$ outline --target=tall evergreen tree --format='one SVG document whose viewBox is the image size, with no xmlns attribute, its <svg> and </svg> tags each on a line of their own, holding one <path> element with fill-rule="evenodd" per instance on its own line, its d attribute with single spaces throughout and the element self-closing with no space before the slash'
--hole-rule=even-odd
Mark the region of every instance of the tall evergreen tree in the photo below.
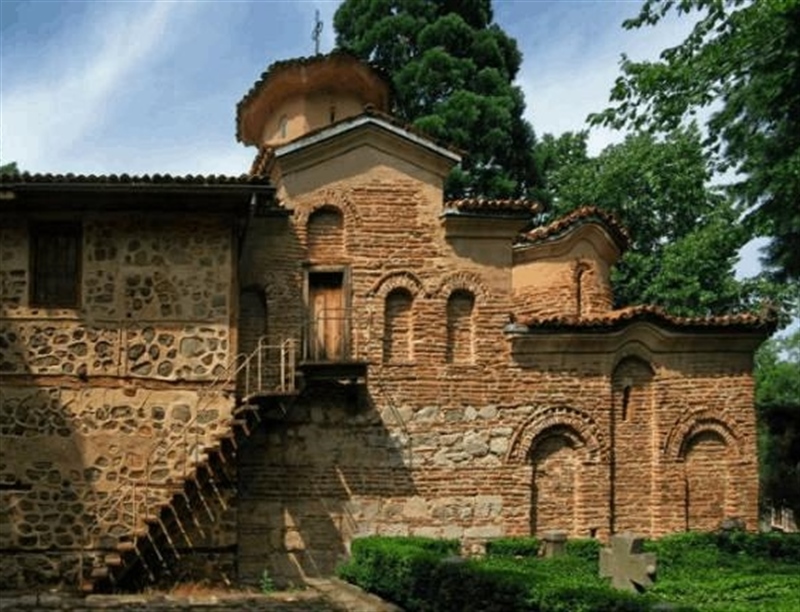
<svg viewBox="0 0 800 612">
<path fill-rule="evenodd" d="M 395 94 L 393 114 L 431 137 L 462 150 L 467 154 L 465 162 L 450 175 L 445 188 L 447 197 L 477 196 L 514 197 L 529 195 L 537 182 L 533 154 L 534 132 L 523 118 L 524 97 L 520 89 L 512 84 L 521 64 L 521 56 L 515 41 L 493 23 L 491 0 L 346 0 L 337 9 L 334 20 L 338 46 L 374 63 L 391 77 Z"/>
</svg>

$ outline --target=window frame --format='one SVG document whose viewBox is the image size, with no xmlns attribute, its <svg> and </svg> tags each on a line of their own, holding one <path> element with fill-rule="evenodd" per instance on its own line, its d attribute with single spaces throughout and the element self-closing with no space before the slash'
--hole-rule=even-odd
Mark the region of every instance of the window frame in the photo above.
<svg viewBox="0 0 800 612">
<path fill-rule="evenodd" d="M 83 223 L 78 220 L 38 220 L 30 222 L 28 230 L 29 244 L 29 305 L 33 308 L 68 309 L 79 309 L 82 301 L 83 245 Z M 48 284 L 48 278 L 63 275 L 68 279 L 54 292 L 44 288 L 43 284 Z M 60 238 L 72 242 L 72 254 L 59 252 L 57 242 Z M 45 275 L 44 266 L 51 266 L 53 262 L 61 262 L 56 274 Z M 71 283 L 72 287 L 69 295 L 62 289 Z"/>
</svg>

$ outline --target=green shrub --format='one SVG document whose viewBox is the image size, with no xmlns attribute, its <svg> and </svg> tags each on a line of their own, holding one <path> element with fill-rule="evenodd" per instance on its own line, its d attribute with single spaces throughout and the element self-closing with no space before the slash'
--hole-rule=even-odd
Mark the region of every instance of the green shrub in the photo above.
<svg viewBox="0 0 800 612">
<path fill-rule="evenodd" d="M 600 541 L 595 539 L 585 538 L 587 539 L 577 539 L 567 540 L 566 545 L 566 551 L 568 555 L 579 558 L 591 563 L 598 564 L 599 556 L 602 545 Z"/>
<path fill-rule="evenodd" d="M 753 557 L 780 560 L 792 563 L 800 563 L 800 534 L 796 533 L 787 534 L 781 533 L 750 533 L 739 531 L 721 532 L 715 535 L 715 541 L 718 548 L 722 551 L 732 554 L 745 554 Z"/>
<path fill-rule="evenodd" d="M 548 559 L 531 556 L 538 549 L 533 538 L 506 539 L 496 540 L 487 545 L 488 556 L 479 560 L 465 560 L 454 556 L 459 547 L 457 542 L 412 538 L 365 538 L 353 542 L 351 561 L 339 570 L 342 577 L 400 605 L 409 612 L 449 612 L 453 610 L 472 612 L 627 612 L 656 609 L 666 603 L 670 610 L 744 612 L 754 610 L 789 612 L 800 610 L 800 565 L 797 561 L 798 538 L 775 534 L 733 533 L 684 533 L 646 542 L 645 548 L 658 554 L 658 580 L 645 596 L 613 590 L 608 580 L 598 576 L 599 541 L 591 540 L 569 540 L 566 555 Z"/>
<path fill-rule="evenodd" d="M 486 555 L 493 556 L 526 557 L 537 557 L 540 546 L 540 539 L 533 537 L 510 537 L 490 540 L 486 543 Z"/>
<path fill-rule="evenodd" d="M 507 567 L 499 569 L 484 566 L 480 561 L 452 560 L 444 560 L 437 567 L 433 577 L 435 592 L 427 607 L 423 609 L 433 612 L 481 612 L 534 611 L 527 601 L 527 586 L 524 577 Z"/>
<path fill-rule="evenodd" d="M 459 541 L 418 538 L 368 537 L 354 540 L 351 547 L 351 559 L 340 567 L 338 573 L 344 579 L 354 583 L 365 589 L 394 602 L 408 610 L 420 610 L 432 596 L 432 576 L 440 561 L 448 555 L 456 554 L 460 547 Z"/>
</svg>

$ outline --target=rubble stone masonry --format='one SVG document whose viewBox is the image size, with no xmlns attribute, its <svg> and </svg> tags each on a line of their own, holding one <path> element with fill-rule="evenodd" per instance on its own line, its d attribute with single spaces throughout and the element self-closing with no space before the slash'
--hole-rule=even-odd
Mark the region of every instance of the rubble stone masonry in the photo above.
<svg viewBox="0 0 800 612">
<path fill-rule="evenodd" d="M 10 589 L 40 582 L 75 584 L 79 564 L 92 564 L 92 558 L 141 525 L 146 512 L 170 498 L 169 487 L 179 480 L 190 454 L 212 443 L 213 435 L 227 428 L 233 403 L 229 394 L 210 384 L 227 370 L 232 352 L 232 309 L 235 298 L 233 268 L 233 233 L 228 219 L 208 217 L 186 224 L 185 219 L 159 215 L 140 220 L 125 216 L 87 214 L 79 218 L 83 232 L 80 307 L 71 309 L 36 308 L 29 305 L 30 264 L 27 219 L 9 216 L 0 220 L 0 280 L 3 290 L 0 306 L 0 552 L 0 584 Z"/>
</svg>

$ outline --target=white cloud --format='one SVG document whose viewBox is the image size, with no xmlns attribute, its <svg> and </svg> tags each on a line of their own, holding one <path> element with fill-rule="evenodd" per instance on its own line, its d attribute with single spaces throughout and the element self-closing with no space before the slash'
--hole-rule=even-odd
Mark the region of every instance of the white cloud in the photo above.
<svg viewBox="0 0 800 612">
<path fill-rule="evenodd" d="M 70 164 L 64 158 L 67 151 L 79 142 L 84 148 L 91 142 L 90 129 L 101 126 L 111 98 L 118 94 L 126 79 L 159 53 L 168 39 L 170 19 L 179 4 L 169 2 L 152 2 L 145 6 L 138 6 L 133 19 L 129 11 L 103 11 L 101 20 L 86 22 L 86 30 L 72 36 L 68 49 L 49 56 L 36 58 L 40 70 L 30 72 L 31 79 L 15 87 L 4 87 L 1 98 L 3 158 L 15 159 L 21 168 L 31 171 L 51 171 Z"/>
<path fill-rule="evenodd" d="M 544 42 L 540 45 L 530 45 L 525 51 L 525 61 L 518 81 L 525 94 L 527 103 L 527 116 L 539 134 L 550 133 L 557 135 L 564 132 L 586 129 L 586 118 L 590 113 L 600 111 L 607 106 L 609 94 L 619 73 L 620 54 L 624 52 L 634 60 L 654 60 L 662 50 L 683 40 L 694 22 L 690 18 L 666 19 L 656 27 L 630 31 L 625 30 L 620 26 L 623 17 L 634 12 L 628 4 L 622 11 L 617 4 L 614 13 L 596 16 L 604 18 L 593 27 L 576 28 L 574 19 L 559 17 L 558 12 L 542 25 L 541 32 Z M 609 144 L 621 141 L 625 134 L 614 130 L 595 128 L 590 131 L 589 150 L 593 155 Z M 607 22 L 615 23 L 615 27 L 605 27 Z"/>
</svg>

